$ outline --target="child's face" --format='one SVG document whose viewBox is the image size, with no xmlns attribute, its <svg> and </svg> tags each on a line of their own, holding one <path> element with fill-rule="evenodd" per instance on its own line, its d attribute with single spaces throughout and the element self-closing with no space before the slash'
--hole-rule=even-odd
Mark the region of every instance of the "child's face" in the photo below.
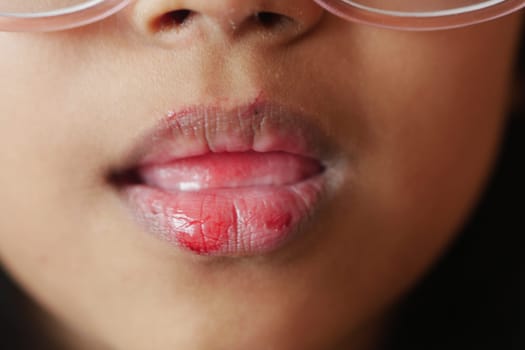
<svg viewBox="0 0 525 350">
<path fill-rule="evenodd" d="M 150 23 L 175 7 L 171 1 L 142 1 L 106 21 L 72 31 L 42 34 L 0 33 L 0 152 L 2 199 L 0 206 L 0 254 L 3 264 L 30 293 L 75 334 L 122 349 L 331 349 L 356 340 L 372 319 L 381 319 L 388 305 L 419 278 L 454 235 L 476 201 L 494 159 L 504 119 L 515 46 L 518 41 L 520 20 L 517 15 L 465 29 L 423 33 L 398 32 L 349 23 L 322 12 L 312 1 L 269 2 L 265 10 L 286 14 L 290 20 L 264 27 L 243 20 L 255 10 L 255 1 L 236 2 L 232 11 L 211 1 L 186 1 L 183 6 L 199 13 L 182 26 L 158 31 Z M 124 165 L 141 136 L 150 132 L 168 112 L 201 105 L 209 114 L 248 105 L 256 101 L 287 106 L 299 112 L 335 145 L 334 165 L 328 163 L 323 179 L 336 189 L 301 233 L 286 244 L 257 256 L 239 258 L 201 257 L 152 237 L 130 216 L 121 188 L 106 179 Z"/>
</svg>

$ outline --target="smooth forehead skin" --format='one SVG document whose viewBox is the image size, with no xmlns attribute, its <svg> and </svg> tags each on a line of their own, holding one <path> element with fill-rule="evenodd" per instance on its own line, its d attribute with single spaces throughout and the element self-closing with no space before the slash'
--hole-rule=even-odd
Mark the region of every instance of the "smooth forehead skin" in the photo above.
<svg viewBox="0 0 525 350">
<path fill-rule="evenodd" d="M 368 341 L 363 331 L 372 319 L 381 319 L 399 296 L 416 281 L 457 233 L 477 198 L 492 165 L 504 122 L 520 23 L 518 14 L 465 29 L 423 33 L 398 32 L 349 23 L 323 12 L 311 1 L 267 2 L 265 10 L 284 14 L 303 26 L 287 25 L 262 29 L 256 25 L 235 27 L 255 9 L 255 1 L 241 1 L 229 10 L 205 1 L 186 1 L 183 6 L 200 13 L 183 27 L 160 32 L 148 25 L 177 6 L 172 1 L 141 1 L 104 22 L 67 32 L 42 34 L 0 33 L 0 152 L 2 199 L 0 206 L 0 256 L 3 266 L 66 328 L 74 348 L 121 349 L 362 349 Z M 299 107 L 312 115 L 338 146 L 349 164 L 341 191 L 324 207 L 307 237 L 271 255 L 253 258 L 204 261 L 179 252 L 144 234 L 128 216 L 115 190 L 105 181 L 108 171 L 122 164 L 124 152 L 167 111 L 192 104 L 242 104 L 257 96 Z"/>
</svg>

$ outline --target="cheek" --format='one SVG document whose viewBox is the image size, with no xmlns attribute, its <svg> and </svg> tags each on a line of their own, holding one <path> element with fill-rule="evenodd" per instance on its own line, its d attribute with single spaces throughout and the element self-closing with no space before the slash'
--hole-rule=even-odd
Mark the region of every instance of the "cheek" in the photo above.
<svg viewBox="0 0 525 350">
<path fill-rule="evenodd" d="M 376 179 L 370 179 L 370 186 L 384 189 L 383 195 L 392 201 L 394 210 L 408 213 L 413 209 L 415 214 L 426 210 L 436 221 L 454 216 L 454 212 L 462 212 L 459 208 L 472 201 L 488 172 L 504 122 L 513 50 L 514 27 L 491 23 L 482 26 L 448 33 L 406 34 L 406 42 L 402 35 L 396 40 L 382 40 L 386 45 L 376 49 L 375 57 L 367 57 L 367 61 L 377 69 L 366 72 L 365 81 L 369 82 L 362 100 L 370 102 L 363 106 L 363 124 L 367 126 L 367 135 L 363 139 L 366 159 L 362 161 L 364 174 L 377 174 Z"/>
<path fill-rule="evenodd" d="M 322 67 L 314 74 L 332 113 L 331 132 L 348 152 L 353 169 L 352 179 L 329 210 L 321 230 L 332 233 L 319 246 L 319 250 L 332 251 L 337 266 L 342 266 L 348 283 L 341 283 L 337 288 L 347 292 L 355 285 L 360 285 L 359 292 L 369 300 L 387 300 L 416 280 L 460 229 L 479 196 L 494 160 L 504 123 L 514 50 L 518 31 L 516 17 L 467 29 L 435 33 L 403 33 L 357 26 L 348 31 L 347 41 L 339 40 L 333 45 L 337 50 L 328 50 L 316 54 L 331 56 L 326 60 L 336 72 L 328 77 Z M 324 103 L 318 98 L 314 103 Z"/>
<path fill-rule="evenodd" d="M 515 18 L 466 29 L 434 33 L 398 33 L 378 31 L 363 32 L 362 42 L 370 49 L 361 51 L 358 60 L 374 68 L 360 71 L 361 89 L 354 89 L 358 95 L 360 124 L 363 129 L 356 161 L 359 174 L 358 191 L 362 191 L 368 220 L 363 225 L 376 228 L 369 239 L 377 248 L 395 252 L 397 264 L 409 266 L 404 271 L 420 269 L 427 265 L 458 230 L 476 201 L 490 171 L 504 124 L 517 28 Z"/>
<path fill-rule="evenodd" d="M 95 175 L 100 171 L 100 152 L 93 152 L 98 146 L 97 134 L 85 111 L 86 107 L 95 109 L 88 101 L 94 95 L 91 91 L 99 89 L 95 86 L 78 94 L 78 71 L 82 69 L 74 47 L 60 40 L 51 40 L 43 34 L 12 34 L 0 33 L 0 44 L 2 51 L 0 62 L 0 153 L 2 197 L 0 204 L 0 259 L 32 291 L 42 291 L 55 296 L 61 281 L 78 272 L 79 261 L 88 261 L 90 253 L 88 235 L 78 234 L 79 227 L 89 228 L 85 214 L 93 210 L 96 191 Z M 85 249 L 74 249 L 80 245 Z M 66 298 L 61 299 L 67 305 Z"/>
<path fill-rule="evenodd" d="M 399 246 L 399 240 L 405 240 L 404 254 L 418 246 L 429 246 L 421 252 L 421 260 L 429 260 L 458 229 L 477 197 L 494 158 L 504 121 L 514 48 L 519 28 L 516 16 L 466 29 L 428 33 L 413 33 L 375 29 L 364 26 L 350 26 L 337 37 L 322 38 L 326 50 L 310 51 L 300 57 L 312 57 L 301 61 L 300 67 L 289 67 L 289 71 L 306 69 L 296 75 L 315 79 L 315 87 L 295 90 L 300 99 L 329 113 L 327 124 L 330 131 L 350 156 L 356 174 L 334 211 L 332 221 L 342 224 L 334 228 L 338 240 L 349 239 L 341 227 L 352 226 L 356 231 L 375 232 L 364 239 L 372 250 L 378 244 L 387 250 L 389 246 Z M 286 91 L 294 91 L 292 85 Z"/>
</svg>

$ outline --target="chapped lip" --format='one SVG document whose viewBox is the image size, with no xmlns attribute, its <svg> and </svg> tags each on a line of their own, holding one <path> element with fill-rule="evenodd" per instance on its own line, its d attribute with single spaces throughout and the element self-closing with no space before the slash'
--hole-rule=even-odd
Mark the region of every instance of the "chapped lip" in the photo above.
<svg viewBox="0 0 525 350">
<path fill-rule="evenodd" d="M 148 132 L 136 143 L 128 154 L 126 165 L 122 169 L 169 162 L 173 160 L 204 155 L 208 153 L 235 152 L 273 152 L 281 151 L 313 158 L 318 160 L 324 164 L 334 162 L 338 153 L 336 146 L 313 119 L 280 104 L 269 103 L 258 98 L 251 103 L 230 108 L 219 106 L 191 106 L 175 111 L 170 111 Z"/>
<path fill-rule="evenodd" d="M 219 106 L 192 106 L 168 113 L 132 150 L 131 165 L 114 176 L 133 215 L 146 231 L 172 245 L 199 255 L 226 256 L 245 256 L 265 254 L 277 249 L 298 235 L 305 222 L 313 217 L 321 202 L 337 184 L 336 168 L 339 160 L 337 149 L 324 132 L 313 120 L 282 105 L 256 99 L 251 103 L 231 108 Z M 142 170 L 153 167 L 168 167 L 180 160 L 193 159 L 214 154 L 242 154 L 273 155 L 278 158 L 283 154 L 293 157 L 300 168 L 303 163 L 319 162 L 318 169 L 292 183 L 281 184 L 274 186 L 253 186 L 238 188 L 207 188 L 196 191 L 174 190 L 145 181 Z"/>
</svg>

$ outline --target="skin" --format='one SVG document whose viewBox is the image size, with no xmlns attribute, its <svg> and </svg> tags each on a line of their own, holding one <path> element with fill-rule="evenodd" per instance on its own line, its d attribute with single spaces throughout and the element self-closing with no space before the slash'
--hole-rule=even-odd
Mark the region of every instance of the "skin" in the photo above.
<svg viewBox="0 0 525 350">
<path fill-rule="evenodd" d="M 520 14 L 462 29 L 421 33 L 393 31 L 349 23 L 323 12 L 311 0 L 262 1 L 264 10 L 286 15 L 289 19 L 275 25 L 263 26 L 251 19 L 259 1 L 141 1 L 103 22 L 69 31 L 43 34 L 0 33 L 0 149 L 2 200 L 0 204 L 0 262 L 41 307 L 50 331 L 69 349 L 370 349 L 386 327 L 390 306 L 419 279 L 459 231 L 487 179 L 499 143 L 508 103 L 516 45 L 519 40 Z M 149 130 L 166 111 L 189 105 L 222 103 L 227 106 L 244 103 L 258 96 L 305 109 L 332 138 L 349 164 L 337 195 L 325 205 L 303 238 L 270 255 L 243 259 L 200 259 L 178 251 L 149 236 L 130 219 L 115 188 L 106 181 L 108 173 L 122 164 L 124 154 L 144 131 Z M 160 29 L 154 23 L 166 12 L 182 8 L 197 12 L 185 25 Z"/>
</svg>

